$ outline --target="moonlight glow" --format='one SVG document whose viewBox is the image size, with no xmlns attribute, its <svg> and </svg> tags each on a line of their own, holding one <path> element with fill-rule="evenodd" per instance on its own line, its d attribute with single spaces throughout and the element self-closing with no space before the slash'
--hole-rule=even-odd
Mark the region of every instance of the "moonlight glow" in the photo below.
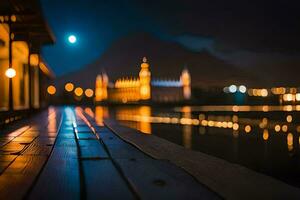
<svg viewBox="0 0 300 200">
<path fill-rule="evenodd" d="M 68 41 L 73 44 L 76 43 L 76 39 L 77 40 L 75 36 L 74 35 L 71 35 L 68 37 Z"/>
</svg>

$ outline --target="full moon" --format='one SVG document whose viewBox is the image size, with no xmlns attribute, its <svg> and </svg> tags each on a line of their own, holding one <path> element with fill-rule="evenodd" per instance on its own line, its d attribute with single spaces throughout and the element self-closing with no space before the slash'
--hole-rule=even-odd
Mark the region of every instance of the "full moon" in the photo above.
<svg viewBox="0 0 300 200">
<path fill-rule="evenodd" d="M 74 43 L 75 43 L 77 39 L 76 38 L 74 35 L 71 35 L 68 37 L 68 41 L 73 44 Z"/>
</svg>

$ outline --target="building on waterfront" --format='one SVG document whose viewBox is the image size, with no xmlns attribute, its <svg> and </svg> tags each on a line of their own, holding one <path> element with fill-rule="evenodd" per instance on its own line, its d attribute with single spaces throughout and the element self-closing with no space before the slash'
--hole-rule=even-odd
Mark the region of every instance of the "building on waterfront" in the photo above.
<svg viewBox="0 0 300 200">
<path fill-rule="evenodd" d="M 105 100 L 115 102 L 122 102 L 122 103 L 143 101 L 164 102 L 178 102 L 191 99 L 191 77 L 187 68 L 184 69 L 178 80 L 158 79 L 153 79 L 151 75 L 150 68 L 145 56 L 142 61 L 140 72 L 138 77 L 126 78 L 118 78 L 115 82 L 111 83 L 109 82 L 108 75 L 105 73 L 98 75 L 96 79 L 95 92 L 95 101 L 98 102 Z"/>
<path fill-rule="evenodd" d="M 27 113 L 32 110 L 45 106 L 47 102 L 46 88 L 49 81 L 54 75 L 43 60 L 40 54 L 42 45 L 54 43 L 54 38 L 42 16 L 39 1 L 35 0 L 28 0 L 26 1 L 0 1 L 0 125 L 21 117 L 21 113 Z"/>
</svg>

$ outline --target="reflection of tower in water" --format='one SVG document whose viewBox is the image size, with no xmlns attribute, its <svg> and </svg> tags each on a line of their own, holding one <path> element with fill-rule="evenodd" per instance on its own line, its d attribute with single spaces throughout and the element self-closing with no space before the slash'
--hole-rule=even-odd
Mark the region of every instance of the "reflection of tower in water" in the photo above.
<svg viewBox="0 0 300 200">
<path fill-rule="evenodd" d="M 98 125 L 102 126 L 104 125 L 103 122 L 104 119 L 109 117 L 108 108 L 106 107 L 100 106 L 96 106 L 95 111 L 95 120 L 97 124 Z"/>
<path fill-rule="evenodd" d="M 182 128 L 183 136 L 183 146 L 186 148 L 191 149 L 192 147 L 192 125 L 190 124 L 185 124 L 185 126 L 184 124 Z M 183 114 L 183 116 L 181 117 L 191 119 L 191 107 L 189 106 L 185 106 L 182 108 Z"/>
<path fill-rule="evenodd" d="M 143 132 L 143 133 L 150 134 L 151 134 L 151 125 L 150 121 L 151 113 L 151 107 L 149 106 L 141 106 L 139 109 L 140 119 L 139 126 L 139 130 Z"/>
</svg>

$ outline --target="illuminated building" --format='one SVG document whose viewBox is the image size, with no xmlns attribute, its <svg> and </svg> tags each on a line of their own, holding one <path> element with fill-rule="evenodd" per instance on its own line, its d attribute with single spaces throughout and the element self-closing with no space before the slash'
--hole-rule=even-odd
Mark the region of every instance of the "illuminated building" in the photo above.
<svg viewBox="0 0 300 200">
<path fill-rule="evenodd" d="M 108 95 L 107 89 L 109 80 L 107 75 L 105 73 L 101 73 L 103 74 L 97 76 L 95 86 L 95 101 L 97 102 L 102 101 L 107 99 Z"/>
<path fill-rule="evenodd" d="M 98 102 L 105 100 L 116 102 L 128 103 L 129 102 L 147 101 L 164 102 L 173 102 L 187 100 L 191 99 L 191 77 L 187 69 L 185 68 L 180 76 L 178 80 L 174 80 L 162 79 L 158 80 L 156 79 L 152 79 L 149 64 L 145 56 L 140 67 L 139 77 L 121 78 L 117 79 L 114 83 L 109 83 L 107 74 L 101 74 L 97 76 L 96 80 L 95 101 Z"/>
<path fill-rule="evenodd" d="M 47 92 L 47 88 L 49 85 L 49 80 L 53 78 L 53 74 L 41 57 L 40 52 L 42 45 L 54 43 L 54 38 L 49 29 L 41 14 L 40 3 L 36 0 L 31 0 L 29 6 L 27 1 L 0 1 L 0 60 L 0 125 L 3 124 L 3 120 L 8 122 L 19 117 L 21 112 L 15 112 L 21 110 L 24 114 L 29 111 L 34 109 L 38 109 L 46 105 L 49 95 Z M 50 88 L 50 93 L 55 94 L 53 88 Z"/>
</svg>

